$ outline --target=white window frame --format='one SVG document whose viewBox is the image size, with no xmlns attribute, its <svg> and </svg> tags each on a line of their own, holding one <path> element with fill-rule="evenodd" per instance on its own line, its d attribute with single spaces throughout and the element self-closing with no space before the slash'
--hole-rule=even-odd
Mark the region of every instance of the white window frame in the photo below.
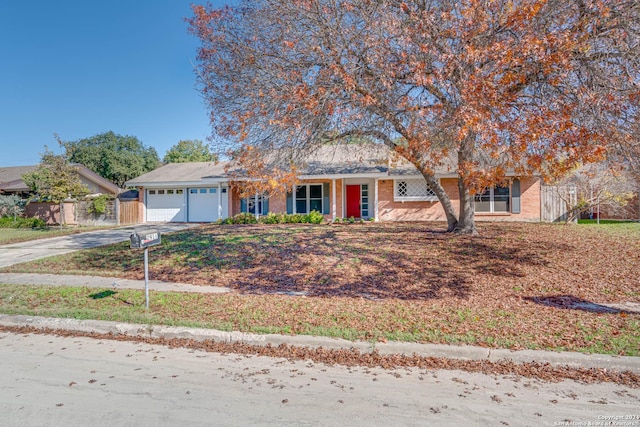
<svg viewBox="0 0 640 427">
<path fill-rule="evenodd" d="M 503 186 L 509 190 L 508 199 L 508 209 L 496 211 L 495 208 L 495 193 L 494 195 L 495 186 L 488 189 L 489 193 L 489 211 L 479 211 L 474 208 L 475 214 L 506 214 L 511 213 L 512 207 L 512 200 L 511 202 L 512 192 L 510 185 Z M 478 202 L 475 198 L 482 196 L 487 190 L 484 191 L 484 192 L 476 194 L 474 197 L 475 203 L 474 204 L 476 207 Z"/>
<path fill-rule="evenodd" d="M 306 214 L 311 212 L 310 208 L 311 200 L 320 200 L 320 212 L 322 213 L 324 209 L 324 185 L 321 183 L 305 183 L 296 185 L 296 190 L 300 187 L 306 187 L 306 195 L 304 199 L 295 197 L 294 198 L 295 194 L 292 194 L 292 204 L 294 204 L 300 201 L 304 200 L 306 204 Z M 319 199 L 317 198 L 311 198 L 310 190 L 310 186 L 320 186 L 321 195 Z M 294 205 L 292 205 L 292 208 L 296 213 L 301 213 L 296 210 Z"/>
<path fill-rule="evenodd" d="M 394 179 L 394 201 L 429 201 L 427 202 L 439 201 L 435 193 L 429 186 L 424 178 L 401 178 L 397 179 Z M 399 195 L 398 189 L 401 182 L 406 182 L 409 181 L 413 181 L 416 185 L 420 180 L 420 184 L 424 184 L 428 190 L 433 193 L 433 195 L 425 196 L 403 196 Z"/>
</svg>

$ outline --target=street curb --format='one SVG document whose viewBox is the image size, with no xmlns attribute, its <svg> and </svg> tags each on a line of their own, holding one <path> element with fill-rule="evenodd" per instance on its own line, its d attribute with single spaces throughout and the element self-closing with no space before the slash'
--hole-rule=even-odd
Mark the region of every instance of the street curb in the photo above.
<svg viewBox="0 0 640 427">
<path fill-rule="evenodd" d="M 176 338 L 189 339 L 197 341 L 211 340 L 216 342 L 239 343 L 261 346 L 286 344 L 291 346 L 340 350 L 355 350 L 364 355 L 375 351 L 382 355 L 400 355 L 497 362 L 508 361 L 520 364 L 533 362 L 549 364 L 556 367 L 585 368 L 597 368 L 618 371 L 630 371 L 640 375 L 640 357 L 603 355 L 599 354 L 585 354 L 573 352 L 556 352 L 533 350 L 514 351 L 503 349 L 491 349 L 473 346 L 457 346 L 442 344 L 425 344 L 401 342 L 372 343 L 317 336 L 268 334 L 264 335 L 234 331 L 229 332 L 210 329 L 122 323 L 113 321 L 85 320 L 18 315 L 10 315 L 0 314 L 0 325 L 10 327 L 32 327 L 38 329 L 47 329 L 141 337 L 171 339 Z"/>
</svg>

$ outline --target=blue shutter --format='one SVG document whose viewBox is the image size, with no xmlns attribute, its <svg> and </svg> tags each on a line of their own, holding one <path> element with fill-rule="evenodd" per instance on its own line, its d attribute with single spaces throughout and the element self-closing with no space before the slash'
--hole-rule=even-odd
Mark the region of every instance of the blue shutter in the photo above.
<svg viewBox="0 0 640 427">
<path fill-rule="evenodd" d="M 325 214 L 330 214 L 330 188 L 329 183 L 323 183 L 323 206 L 322 213 Z"/>
<path fill-rule="evenodd" d="M 247 212 L 247 200 L 246 198 L 242 198 L 240 204 L 241 204 L 240 209 L 241 212 L 243 213 Z"/>
<path fill-rule="evenodd" d="M 267 215 L 269 212 L 269 199 L 265 196 L 263 196 L 262 205 L 262 215 Z"/>
<path fill-rule="evenodd" d="M 293 212 L 293 200 L 292 193 L 290 192 L 288 192 L 286 196 L 286 213 L 288 214 L 292 214 Z"/>
<path fill-rule="evenodd" d="M 511 212 L 515 214 L 521 213 L 521 204 L 520 179 L 514 179 L 511 186 L 512 196 L 512 208 Z"/>
</svg>

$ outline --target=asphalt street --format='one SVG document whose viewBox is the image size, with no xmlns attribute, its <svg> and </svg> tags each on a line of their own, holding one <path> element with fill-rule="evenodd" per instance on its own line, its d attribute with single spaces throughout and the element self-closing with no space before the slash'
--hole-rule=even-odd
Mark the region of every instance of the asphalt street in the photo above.
<svg viewBox="0 0 640 427">
<path fill-rule="evenodd" d="M 639 425 L 640 391 L 615 384 L 605 383 L 587 385 L 569 381 L 549 383 L 531 379 L 488 375 L 455 371 L 431 371 L 407 368 L 388 370 L 360 367 L 329 366 L 308 361 L 292 361 L 255 356 L 210 353 L 148 344 L 82 338 L 0 333 L 0 424 L 4 426 L 74 426 L 275 425 L 341 425 L 356 426 L 421 425 L 472 425 L 487 426 L 561 425 L 565 422 L 595 423 L 622 417 Z"/>
</svg>

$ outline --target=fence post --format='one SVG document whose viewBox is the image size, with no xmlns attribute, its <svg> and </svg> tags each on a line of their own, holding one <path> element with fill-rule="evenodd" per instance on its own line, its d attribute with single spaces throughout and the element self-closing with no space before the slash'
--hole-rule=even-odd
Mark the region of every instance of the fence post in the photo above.
<svg viewBox="0 0 640 427">
<path fill-rule="evenodd" d="M 115 211 L 116 221 L 116 225 L 119 226 L 121 222 L 120 219 L 120 202 L 119 198 L 116 197 L 115 202 Z"/>
</svg>

